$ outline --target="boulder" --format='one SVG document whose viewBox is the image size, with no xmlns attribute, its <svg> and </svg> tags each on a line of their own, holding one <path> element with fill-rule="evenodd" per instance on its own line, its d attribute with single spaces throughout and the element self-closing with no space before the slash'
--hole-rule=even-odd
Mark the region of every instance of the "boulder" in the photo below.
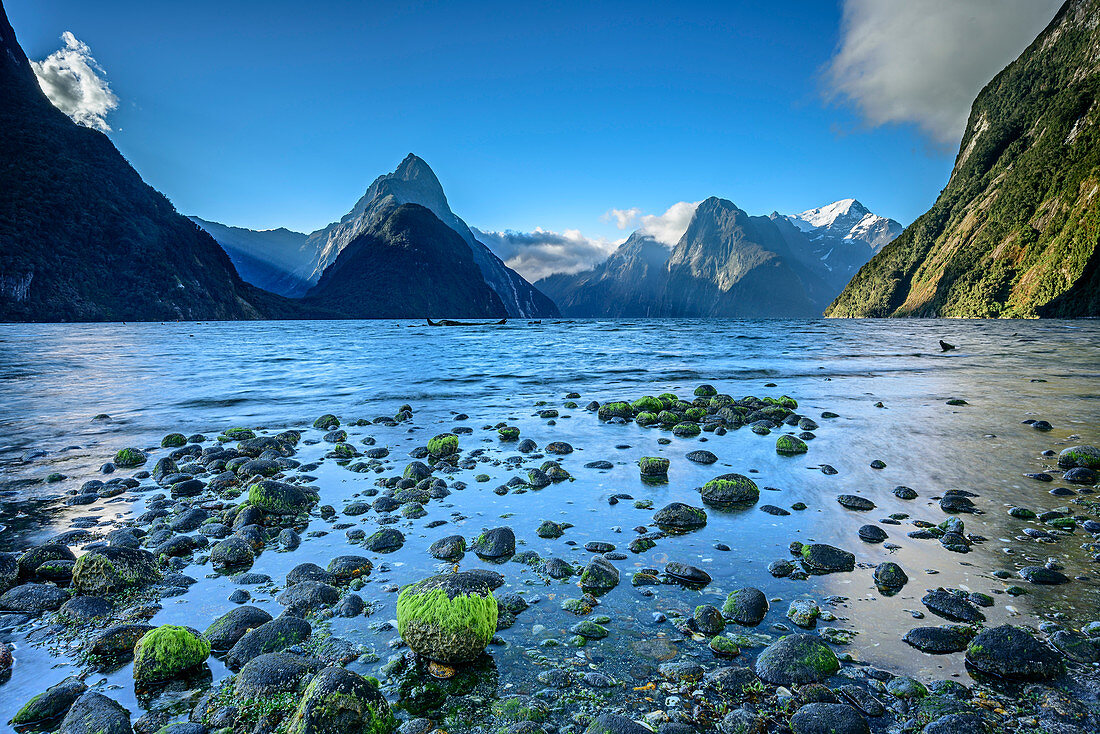
<svg viewBox="0 0 1100 734">
<path fill-rule="evenodd" d="M 287 726 L 287 734 L 388 734 L 396 729 L 397 723 L 390 710 L 388 703 L 375 682 L 343 668 L 329 667 L 318 672 L 304 690 L 299 704 Z"/>
<path fill-rule="evenodd" d="M 398 596 L 397 609 L 399 635 L 411 649 L 429 659 L 447 665 L 453 665 L 471 661 L 481 653 L 497 629 L 498 607 L 490 586 L 477 576 L 469 573 L 458 573 L 433 576 L 405 587 Z"/>
<path fill-rule="evenodd" d="M 839 670 L 840 664 L 835 654 L 819 637 L 808 634 L 791 634 L 768 646 L 755 660 L 755 671 L 759 677 L 772 684 L 788 686 L 822 682 Z"/>
<path fill-rule="evenodd" d="M 117 702 L 99 693 L 92 691 L 85 691 L 71 706 L 59 727 L 58 734 L 132 734 L 129 711 Z"/>
<path fill-rule="evenodd" d="M 141 549 L 117 546 L 109 546 L 92 550 L 80 557 L 74 566 L 72 586 L 80 593 L 94 595 L 107 595 L 131 589 L 139 589 L 161 580 L 161 574 L 152 553 Z"/>
<path fill-rule="evenodd" d="M 209 656 L 211 648 L 210 643 L 197 632 L 185 627 L 173 625 L 163 625 L 141 636 L 134 648 L 133 678 L 140 682 L 155 682 L 181 677 L 204 663 Z"/>
</svg>

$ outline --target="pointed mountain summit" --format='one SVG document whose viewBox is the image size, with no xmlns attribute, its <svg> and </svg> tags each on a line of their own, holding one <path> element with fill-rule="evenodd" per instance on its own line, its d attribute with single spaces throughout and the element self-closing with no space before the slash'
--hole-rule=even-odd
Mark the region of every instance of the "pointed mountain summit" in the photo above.
<svg viewBox="0 0 1100 734">
<path fill-rule="evenodd" d="M 241 281 L 226 253 L 212 238 L 175 210 L 169 200 L 146 184 L 102 132 L 78 125 L 53 106 L 44 94 L 0 4 L 0 161 L 0 321 L 192 320 L 260 318 L 281 310 L 281 300 Z"/>
<path fill-rule="evenodd" d="M 353 318 L 405 318 L 416 317 L 501 318 L 507 315 L 504 304 L 483 278 L 470 250 L 460 236 L 425 207 L 417 204 L 401 204 L 372 217 L 366 227 L 344 247 L 305 298 L 305 302 L 338 309 Z"/>
<path fill-rule="evenodd" d="M 922 316 L 927 317 L 1100 317 L 1100 21 L 1100 0 L 1068 0 L 1034 42 L 980 92 L 974 102 L 951 177 L 933 206 L 862 268 L 828 309 L 827 316 L 844 317 Z"/>
<path fill-rule="evenodd" d="M 285 272 L 280 275 L 248 267 L 248 273 L 268 284 L 279 293 L 294 298 L 302 297 L 314 285 L 318 284 L 325 271 L 355 238 L 381 223 L 399 206 L 413 203 L 425 208 L 460 237 L 468 249 L 484 281 L 497 294 L 509 317 L 537 318 L 558 316 L 558 310 L 553 302 L 507 266 L 476 237 L 464 221 L 453 213 L 438 178 L 424 160 L 410 153 L 393 172 L 377 177 L 348 213 L 338 221 L 308 235 L 296 251 L 287 250 L 273 233 L 250 231 L 255 242 L 263 242 L 260 253 L 254 247 L 244 254 Z M 241 250 L 240 242 L 242 231 L 222 226 L 208 228 L 231 254 Z"/>
</svg>

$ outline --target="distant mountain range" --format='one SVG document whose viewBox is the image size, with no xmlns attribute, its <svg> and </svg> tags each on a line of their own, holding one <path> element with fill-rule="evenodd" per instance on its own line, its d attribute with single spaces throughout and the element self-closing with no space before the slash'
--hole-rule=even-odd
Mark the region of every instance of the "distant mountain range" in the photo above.
<svg viewBox="0 0 1100 734">
<path fill-rule="evenodd" d="M 795 215 L 750 216 L 728 200 L 712 197 L 699 204 L 685 233 L 671 249 L 640 230 L 632 234 L 604 263 L 589 271 L 571 275 L 558 274 L 538 281 L 536 285 L 556 302 L 567 317 L 732 317 L 745 318 L 818 317 L 856 270 L 903 230 L 899 222 L 875 215 L 853 198 Z"/>
<path fill-rule="evenodd" d="M 829 317 L 927 316 L 952 317 L 1100 317 L 1100 41 L 1100 0 L 1069 0 L 1039 37 L 979 93 L 973 106 L 949 182 L 931 208 L 860 270 L 826 312 Z"/>
<path fill-rule="evenodd" d="M 392 232 L 380 224 L 399 206 L 411 203 L 423 207 L 460 238 L 477 268 L 476 279 L 482 281 L 494 292 L 507 317 L 537 318 L 558 316 L 558 310 L 554 303 L 506 265 L 484 244 L 477 240 L 466 223 L 452 212 L 438 178 L 426 162 L 410 153 L 392 173 L 378 177 L 350 211 L 338 221 L 308 235 L 283 229 L 257 231 L 238 228 L 193 217 L 193 221 L 208 232 L 222 245 L 244 278 L 254 284 L 291 298 L 310 296 L 313 301 L 320 294 L 310 292 L 343 251 L 358 237 L 369 231 L 376 243 L 380 234 Z M 480 314 L 482 303 L 479 299 L 472 313 L 451 313 L 461 316 Z M 340 269 L 345 277 L 356 277 L 356 273 L 345 266 Z M 454 257 L 463 261 L 468 253 L 456 251 Z M 445 261 L 425 266 L 443 266 Z"/>
</svg>

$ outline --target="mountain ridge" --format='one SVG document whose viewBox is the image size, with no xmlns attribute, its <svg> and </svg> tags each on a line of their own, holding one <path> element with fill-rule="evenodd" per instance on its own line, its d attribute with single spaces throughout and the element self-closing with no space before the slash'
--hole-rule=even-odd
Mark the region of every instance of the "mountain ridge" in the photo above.
<svg viewBox="0 0 1100 734">
<path fill-rule="evenodd" d="M 843 287 L 849 275 L 870 258 L 882 237 L 902 228 L 896 221 L 872 214 L 852 198 L 796 215 L 751 216 L 727 200 L 712 196 L 699 204 L 685 234 L 670 248 L 638 229 L 601 264 L 582 273 L 551 275 L 535 284 L 557 301 L 565 316 L 599 317 L 696 316 L 767 317 L 817 316 Z M 836 211 L 816 226 L 803 222 L 805 230 L 792 223 L 797 217 L 834 207 Z M 852 222 L 841 222 L 841 214 L 857 213 Z M 857 229 L 858 223 L 866 220 L 875 226 Z"/>
</svg>

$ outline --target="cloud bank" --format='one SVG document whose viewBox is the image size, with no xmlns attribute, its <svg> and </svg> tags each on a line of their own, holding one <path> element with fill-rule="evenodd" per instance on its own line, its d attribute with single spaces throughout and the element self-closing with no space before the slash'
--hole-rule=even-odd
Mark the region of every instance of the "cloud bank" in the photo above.
<svg viewBox="0 0 1100 734">
<path fill-rule="evenodd" d="M 604 260 L 619 244 L 606 239 L 585 237 L 580 231 L 572 229 L 560 233 L 537 228 L 531 232 L 473 230 L 475 237 L 486 245 L 511 268 L 530 282 L 558 273 L 570 274 L 593 268 Z"/>
<path fill-rule="evenodd" d="M 845 0 L 839 49 L 825 70 L 826 97 L 832 101 L 845 100 L 855 106 L 867 124 L 874 126 L 913 122 L 937 144 L 950 147 L 960 141 L 974 97 L 994 76 L 1023 51 L 1054 16 L 1063 0 Z"/>
<path fill-rule="evenodd" d="M 62 36 L 65 47 L 51 54 L 42 62 L 30 61 L 32 68 L 44 93 L 55 106 L 78 123 L 105 132 L 111 130 L 106 121 L 106 116 L 118 106 L 118 97 L 110 90 L 102 69 L 91 54 L 90 48 L 67 30 Z"/>
<path fill-rule="evenodd" d="M 572 274 L 591 269 L 603 262 L 626 239 L 589 238 L 574 228 L 560 233 L 537 228 L 532 232 L 473 230 L 476 237 L 486 245 L 511 268 L 531 282 L 557 273 Z M 601 218 L 604 222 L 614 222 L 619 230 L 635 229 L 654 238 L 670 247 L 676 244 L 686 230 L 698 203 L 679 202 L 660 215 L 646 215 L 638 208 L 608 210 Z"/>
</svg>

